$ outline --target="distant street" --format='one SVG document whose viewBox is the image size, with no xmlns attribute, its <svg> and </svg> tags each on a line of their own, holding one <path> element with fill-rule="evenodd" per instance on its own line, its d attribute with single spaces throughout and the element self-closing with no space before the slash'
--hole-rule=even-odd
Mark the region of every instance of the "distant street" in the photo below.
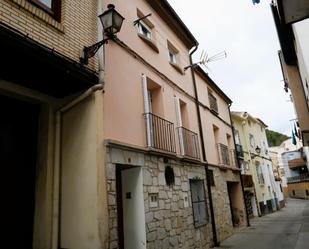
<svg viewBox="0 0 309 249">
<path fill-rule="evenodd" d="M 223 242 L 221 244 L 219 248 L 225 249 L 229 248 L 242 249 L 309 249 L 309 201 L 302 200 L 288 199 L 287 207 L 279 211 L 269 215 L 251 220 L 251 226 L 238 231 L 232 236 Z"/>
</svg>

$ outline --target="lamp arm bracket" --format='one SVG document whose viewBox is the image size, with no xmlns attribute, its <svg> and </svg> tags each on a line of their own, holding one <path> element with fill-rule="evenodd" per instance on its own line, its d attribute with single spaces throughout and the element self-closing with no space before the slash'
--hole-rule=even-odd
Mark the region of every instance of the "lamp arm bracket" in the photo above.
<svg viewBox="0 0 309 249">
<path fill-rule="evenodd" d="M 135 26 L 141 21 L 144 19 L 145 19 L 153 14 L 150 14 L 152 13 L 149 14 L 144 16 L 138 19 L 133 22 L 134 26 Z"/>
<path fill-rule="evenodd" d="M 108 37 L 90 46 L 84 48 L 82 52 L 82 56 L 80 58 L 81 63 L 84 64 L 88 64 L 88 59 L 94 56 L 97 52 L 103 45 L 108 43 L 108 40 L 115 38 L 113 37 Z"/>
</svg>

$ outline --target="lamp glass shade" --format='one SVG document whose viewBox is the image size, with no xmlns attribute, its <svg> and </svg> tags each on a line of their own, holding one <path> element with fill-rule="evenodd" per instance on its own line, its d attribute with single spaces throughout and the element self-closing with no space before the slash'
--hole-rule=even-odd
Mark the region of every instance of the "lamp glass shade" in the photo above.
<svg viewBox="0 0 309 249">
<path fill-rule="evenodd" d="M 260 154 L 261 150 L 258 146 L 255 148 L 256 153 L 259 154 Z"/>
<path fill-rule="evenodd" d="M 119 32 L 121 28 L 124 18 L 115 10 L 115 6 L 111 4 L 109 5 L 108 6 L 108 10 L 107 10 L 99 16 L 100 19 L 105 33 L 109 35 L 112 35 Z"/>
</svg>

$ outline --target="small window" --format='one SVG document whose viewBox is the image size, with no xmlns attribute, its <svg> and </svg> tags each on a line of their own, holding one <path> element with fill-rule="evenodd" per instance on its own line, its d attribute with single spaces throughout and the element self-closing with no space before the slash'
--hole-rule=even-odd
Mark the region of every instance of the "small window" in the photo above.
<svg viewBox="0 0 309 249">
<path fill-rule="evenodd" d="M 217 115 L 218 113 L 218 107 L 217 100 L 210 89 L 208 89 L 208 94 L 210 109 L 216 113 Z"/>
<path fill-rule="evenodd" d="M 28 0 L 38 7 L 42 9 L 52 16 L 56 20 L 59 22 L 60 22 L 61 14 L 61 0 Z"/>
<path fill-rule="evenodd" d="M 151 40 L 152 36 L 151 28 L 146 25 L 143 21 L 139 21 L 138 26 L 138 30 L 140 34 Z"/>
<path fill-rule="evenodd" d="M 309 190 L 306 190 L 306 195 L 309 196 Z"/>
<path fill-rule="evenodd" d="M 208 170 L 208 179 L 210 183 L 210 186 L 215 186 L 215 184 L 213 170 Z"/>
<path fill-rule="evenodd" d="M 151 193 L 150 195 L 149 193 L 149 198 L 150 202 L 149 206 L 152 207 L 158 207 L 158 194 L 156 193 Z"/>
<path fill-rule="evenodd" d="M 251 134 L 249 134 L 249 140 L 251 148 L 255 148 L 255 143 L 254 136 Z"/>
<path fill-rule="evenodd" d="M 292 190 L 293 196 L 295 196 L 295 190 Z"/>
<path fill-rule="evenodd" d="M 175 51 L 169 50 L 169 59 L 171 63 L 176 64 L 177 64 L 176 57 L 176 53 L 174 52 Z"/>
<path fill-rule="evenodd" d="M 199 227 L 204 225 L 207 223 L 208 217 L 205 194 L 204 184 L 203 180 L 190 180 L 191 193 L 192 205 L 193 212 L 194 222 L 195 227 Z"/>
</svg>

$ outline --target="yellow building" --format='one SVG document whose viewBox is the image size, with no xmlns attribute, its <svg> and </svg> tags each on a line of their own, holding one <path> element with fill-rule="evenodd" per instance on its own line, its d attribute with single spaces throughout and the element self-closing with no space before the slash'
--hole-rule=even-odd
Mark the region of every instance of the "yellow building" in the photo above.
<svg viewBox="0 0 309 249">
<path fill-rule="evenodd" d="M 241 163 L 243 179 L 244 184 L 247 208 L 251 216 L 263 215 L 275 211 L 279 206 L 279 202 L 278 198 L 280 190 L 276 184 L 273 173 L 271 160 L 269 156 L 268 146 L 265 129 L 267 127 L 264 122 L 257 118 L 255 118 L 246 112 L 232 112 L 232 116 L 236 146 L 240 163 Z"/>
</svg>

